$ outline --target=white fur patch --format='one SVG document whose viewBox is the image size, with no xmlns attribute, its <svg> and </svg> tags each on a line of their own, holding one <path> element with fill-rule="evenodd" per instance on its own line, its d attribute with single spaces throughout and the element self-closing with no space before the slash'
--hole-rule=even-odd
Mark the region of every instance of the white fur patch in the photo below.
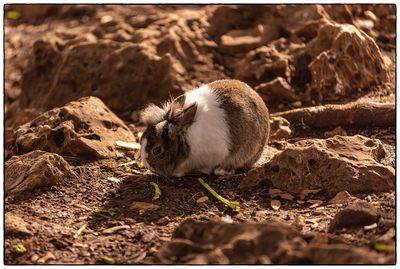
<svg viewBox="0 0 400 269">
<path fill-rule="evenodd" d="M 189 128 L 187 132 L 187 141 L 190 147 L 190 156 L 176 169 L 174 174 L 179 175 L 183 173 L 194 171 L 202 171 L 207 173 L 211 173 L 215 167 L 224 161 L 229 154 L 229 148 L 230 144 L 228 123 L 227 125 L 225 111 L 221 108 L 217 96 L 206 84 L 198 88 L 186 93 L 185 108 L 197 101 L 198 107 L 194 122 Z"/>
<path fill-rule="evenodd" d="M 147 154 L 145 149 L 147 144 L 147 139 L 145 138 L 144 137 L 141 141 L 141 146 L 140 151 L 141 159 L 144 165 L 151 170 L 151 168 L 147 161 L 148 154 Z"/>
<path fill-rule="evenodd" d="M 153 124 L 158 122 L 162 120 L 165 115 L 165 111 L 161 108 L 153 104 L 149 104 L 141 113 L 141 120 L 146 124 Z"/>
</svg>

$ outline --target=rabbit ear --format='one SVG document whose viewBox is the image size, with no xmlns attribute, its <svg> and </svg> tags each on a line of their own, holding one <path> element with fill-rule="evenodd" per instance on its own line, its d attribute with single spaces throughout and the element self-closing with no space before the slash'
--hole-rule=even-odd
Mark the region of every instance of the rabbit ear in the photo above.
<svg viewBox="0 0 400 269">
<path fill-rule="evenodd" d="M 197 110 L 197 103 L 193 103 L 193 104 L 186 108 L 178 114 L 173 118 L 177 129 L 179 131 L 184 131 L 193 123 Z"/>
<path fill-rule="evenodd" d="M 153 104 L 150 104 L 141 112 L 140 117 L 143 123 L 144 123 L 147 125 L 149 125 L 154 124 L 163 120 L 165 115 L 165 111 L 161 108 Z"/>
<path fill-rule="evenodd" d="M 173 103 L 182 107 L 183 107 L 186 99 L 186 95 L 184 94 L 181 95 L 177 97 L 173 100 Z"/>
<path fill-rule="evenodd" d="M 172 99 L 164 105 L 167 112 L 167 118 L 172 118 L 178 114 L 182 109 L 184 105 L 186 99 L 186 95 L 184 94 L 183 94 L 173 99 Z"/>
</svg>

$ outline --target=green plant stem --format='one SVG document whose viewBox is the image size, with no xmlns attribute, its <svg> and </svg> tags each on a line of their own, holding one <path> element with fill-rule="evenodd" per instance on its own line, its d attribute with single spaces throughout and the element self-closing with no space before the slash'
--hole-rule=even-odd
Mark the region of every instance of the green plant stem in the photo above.
<svg viewBox="0 0 400 269">
<path fill-rule="evenodd" d="M 216 198 L 226 205 L 234 210 L 234 211 L 239 212 L 240 208 L 240 206 L 239 202 L 235 201 L 230 201 L 220 195 L 209 186 L 202 178 L 198 178 L 198 180 L 203 187 L 204 187 Z"/>
</svg>

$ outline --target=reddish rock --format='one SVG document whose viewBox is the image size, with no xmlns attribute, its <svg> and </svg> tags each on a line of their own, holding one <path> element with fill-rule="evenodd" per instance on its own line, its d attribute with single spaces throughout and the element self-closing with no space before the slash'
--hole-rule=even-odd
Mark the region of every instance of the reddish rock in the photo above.
<svg viewBox="0 0 400 269">
<path fill-rule="evenodd" d="M 158 102 L 167 99 L 170 93 L 176 94 L 182 92 L 175 79 L 174 70 L 169 56 L 157 56 L 149 49 L 141 46 L 115 42 L 79 43 L 61 51 L 49 42 L 39 40 L 35 45 L 35 53 L 32 63 L 24 75 L 22 87 L 25 94 L 21 97 L 22 108 L 27 106 L 48 109 L 63 105 L 68 102 L 84 96 L 96 96 L 105 101 L 108 107 L 118 113 L 140 108 L 150 101 Z"/>
<path fill-rule="evenodd" d="M 255 89 L 260 95 L 266 103 L 274 103 L 291 102 L 298 101 L 299 97 L 294 91 L 291 87 L 281 76 L 269 82 L 263 83 L 255 87 Z"/>
<path fill-rule="evenodd" d="M 58 154 L 45 152 L 37 150 L 20 156 L 14 156 L 5 163 L 5 191 L 7 195 L 20 193 L 20 192 L 32 190 L 44 186 L 50 186 L 69 178 L 73 177 L 75 174 L 69 164 L 60 156 Z"/>
<path fill-rule="evenodd" d="M 134 142 L 135 138 L 127 126 L 113 113 L 107 108 L 101 100 L 95 97 L 86 97 L 77 101 L 71 102 L 60 108 L 56 108 L 45 113 L 39 116 L 33 120 L 19 127 L 14 133 L 14 153 L 19 154 L 23 154 L 35 150 L 42 150 L 56 153 L 67 156 L 75 156 L 85 158 L 108 158 L 116 156 L 115 149 L 115 141 L 120 140 L 128 142 Z"/>
<path fill-rule="evenodd" d="M 364 192 L 373 192 L 388 191 L 394 189 L 395 177 L 395 171 L 392 166 L 381 163 L 388 154 L 385 149 L 384 145 L 378 139 L 371 139 L 358 135 L 353 136 L 337 136 L 327 139 L 311 139 L 299 141 L 291 145 L 289 144 L 285 150 L 278 154 L 269 162 L 264 165 L 267 180 L 271 182 L 274 187 L 287 191 L 296 193 L 304 189 L 317 189 L 322 188 L 331 197 L 342 190 L 346 190 L 351 193 Z"/>
<path fill-rule="evenodd" d="M 304 52 L 310 56 L 312 60 L 309 66 L 310 72 L 312 77 L 310 87 L 308 90 L 310 96 L 316 96 L 316 101 L 327 100 L 337 100 L 343 97 L 353 94 L 355 89 L 363 89 L 374 85 L 391 81 L 391 77 L 388 66 L 385 63 L 380 50 L 372 38 L 352 25 L 343 25 L 335 23 L 328 23 L 320 28 L 317 38 L 310 42 Z"/>
<path fill-rule="evenodd" d="M 292 135 L 292 131 L 290 127 L 290 123 L 285 119 L 281 117 L 272 117 L 270 121 L 271 130 L 270 133 L 269 142 L 271 142 L 279 140 L 285 140 L 289 139 Z"/>
<path fill-rule="evenodd" d="M 233 223 L 211 222 L 198 222 L 190 219 L 181 223 L 174 232 L 171 240 L 164 245 L 157 254 L 158 262 L 165 264 L 306 264 L 352 264 L 356 263 L 363 264 L 378 264 L 387 262 L 385 256 L 367 249 L 339 244 L 308 243 L 297 230 L 282 222 L 270 221 L 266 223 Z M 317 233 L 315 237 L 321 237 Z"/>
</svg>

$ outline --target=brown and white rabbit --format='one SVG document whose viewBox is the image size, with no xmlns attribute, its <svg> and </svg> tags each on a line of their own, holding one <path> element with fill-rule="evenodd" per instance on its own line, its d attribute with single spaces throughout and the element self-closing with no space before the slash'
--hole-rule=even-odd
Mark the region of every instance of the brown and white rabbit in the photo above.
<svg viewBox="0 0 400 269">
<path fill-rule="evenodd" d="M 259 95 L 245 83 L 237 80 L 218 80 L 190 91 L 165 104 L 161 107 L 151 104 L 141 113 L 142 119 L 147 127 L 141 138 L 141 157 L 144 165 L 153 172 L 165 176 L 181 177 L 189 173 L 221 174 L 232 173 L 239 168 L 250 169 L 259 158 L 268 139 L 270 130 L 268 109 Z"/>
</svg>

